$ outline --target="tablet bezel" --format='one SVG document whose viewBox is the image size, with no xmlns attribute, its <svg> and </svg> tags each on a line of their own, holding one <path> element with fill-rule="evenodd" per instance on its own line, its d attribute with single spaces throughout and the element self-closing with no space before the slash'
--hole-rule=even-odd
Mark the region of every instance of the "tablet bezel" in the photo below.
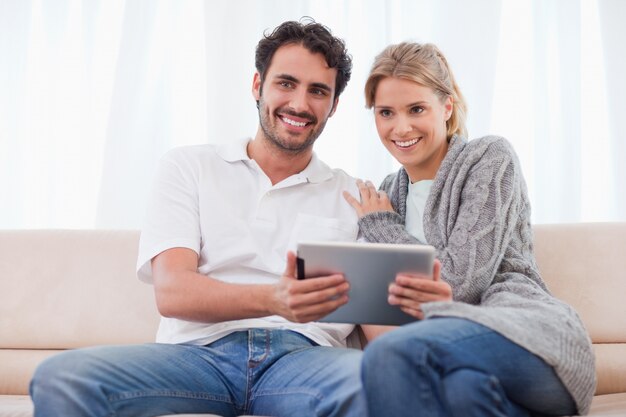
<svg viewBox="0 0 626 417">
<path fill-rule="evenodd" d="M 400 325 L 416 321 L 417 319 L 401 311 L 399 307 L 388 304 L 388 285 L 395 280 L 397 273 L 418 273 L 428 275 L 432 274 L 435 252 L 434 246 L 420 245 L 353 242 L 310 242 L 298 242 L 297 252 L 298 258 L 298 279 L 306 279 L 338 273 L 342 273 L 350 283 L 349 302 L 318 321 L 336 323 L 396 325 Z"/>
</svg>

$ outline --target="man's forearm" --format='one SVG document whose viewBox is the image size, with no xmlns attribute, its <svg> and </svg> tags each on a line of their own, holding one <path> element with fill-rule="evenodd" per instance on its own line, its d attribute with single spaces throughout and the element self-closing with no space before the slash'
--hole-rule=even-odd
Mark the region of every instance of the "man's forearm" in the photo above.
<svg viewBox="0 0 626 417">
<path fill-rule="evenodd" d="M 223 282 L 191 271 L 177 271 L 175 275 L 162 280 L 155 288 L 157 306 L 161 315 L 184 320 L 210 323 L 268 316 L 273 314 L 272 301 L 274 290 L 273 286 L 268 284 L 235 284 Z"/>
<path fill-rule="evenodd" d="M 318 320 L 348 301 L 347 293 L 350 287 L 341 274 L 335 274 L 308 280 L 296 280 L 296 255 L 292 252 L 287 253 L 287 262 L 285 271 L 275 284 L 235 284 L 223 282 L 197 273 L 198 258 L 195 252 L 186 248 L 171 248 L 153 258 L 152 262 L 153 278 L 158 309 L 163 316 L 176 318 L 184 320 L 210 323 L 278 315 L 290 321 L 303 323 Z"/>
</svg>

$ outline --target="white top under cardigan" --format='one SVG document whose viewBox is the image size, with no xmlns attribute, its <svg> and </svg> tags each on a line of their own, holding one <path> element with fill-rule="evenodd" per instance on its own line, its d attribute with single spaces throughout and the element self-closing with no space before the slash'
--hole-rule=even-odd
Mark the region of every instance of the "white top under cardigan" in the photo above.
<svg viewBox="0 0 626 417">
<path fill-rule="evenodd" d="M 406 212 L 405 227 L 407 231 L 417 239 L 420 243 L 427 244 L 427 241 L 424 233 L 423 220 L 423 214 L 426 203 L 433 181 L 434 180 L 421 180 L 414 183 L 409 183 L 406 205 Z"/>
</svg>

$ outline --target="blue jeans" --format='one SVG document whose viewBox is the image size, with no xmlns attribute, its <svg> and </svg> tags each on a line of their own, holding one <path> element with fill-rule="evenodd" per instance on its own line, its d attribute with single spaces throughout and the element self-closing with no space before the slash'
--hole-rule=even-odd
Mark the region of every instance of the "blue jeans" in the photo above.
<svg viewBox="0 0 626 417">
<path fill-rule="evenodd" d="M 366 347 L 363 359 L 362 376 L 370 417 L 412 416 L 493 417 L 526 417 L 540 415 L 569 415 L 577 413 L 574 402 L 551 367 L 536 356 L 488 328 L 468 320 L 453 318 L 435 318 L 409 324 L 381 336 Z"/>
<path fill-rule="evenodd" d="M 270 416 L 363 416 L 367 412 L 359 376 L 362 351 L 351 349 L 321 347 L 300 334 L 285 330 L 253 329 L 231 334 L 207 346 L 156 344 L 116 347 L 97 347 L 65 352 L 50 358 L 39 366 L 31 382 L 30 392 L 35 406 L 35 416 L 96 417 L 123 416 L 142 417 L 181 413 L 212 413 L 228 416 L 255 414 Z"/>
</svg>

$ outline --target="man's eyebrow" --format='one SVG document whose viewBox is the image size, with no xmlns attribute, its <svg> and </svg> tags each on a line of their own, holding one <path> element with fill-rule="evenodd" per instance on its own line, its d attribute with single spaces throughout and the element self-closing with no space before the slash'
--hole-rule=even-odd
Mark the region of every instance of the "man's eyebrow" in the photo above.
<svg viewBox="0 0 626 417">
<path fill-rule="evenodd" d="M 317 88 L 327 91 L 328 93 L 332 92 L 332 88 L 326 84 L 325 83 L 321 83 L 315 82 L 317 83 L 312 83 L 311 86 Z"/>
<path fill-rule="evenodd" d="M 289 74 L 277 74 L 275 77 L 275 78 L 290 81 L 296 83 L 300 83 L 300 81 L 296 78 L 293 76 Z"/>
<path fill-rule="evenodd" d="M 278 74 L 274 77 L 277 79 L 280 79 L 293 82 L 297 84 L 300 84 L 300 80 L 293 76 L 289 74 Z M 332 88 L 326 84 L 324 83 L 316 82 L 309 85 L 312 87 L 318 88 L 324 90 L 328 92 L 332 92 Z"/>
</svg>

